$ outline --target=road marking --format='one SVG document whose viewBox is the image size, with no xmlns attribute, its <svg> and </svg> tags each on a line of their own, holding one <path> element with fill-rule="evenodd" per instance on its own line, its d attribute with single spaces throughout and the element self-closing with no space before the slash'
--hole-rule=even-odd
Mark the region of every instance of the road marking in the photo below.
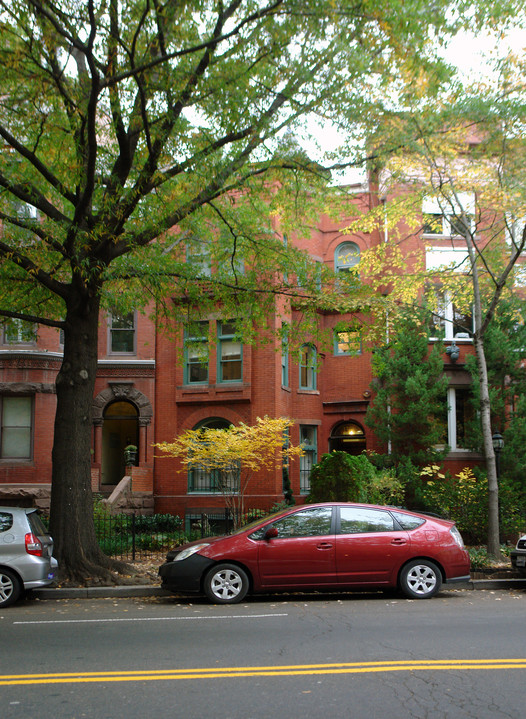
<svg viewBox="0 0 526 719">
<path fill-rule="evenodd" d="M 208 620 L 245 619 L 264 618 L 287 617 L 288 613 L 269 613 L 271 614 L 229 615 L 192 616 L 178 617 L 169 616 L 161 617 L 141 617 L 119 618 L 83 619 L 41 620 L 14 621 L 13 625 L 34 625 L 57 624 L 105 623 L 132 622 L 165 621 L 189 621 Z"/>
<path fill-rule="evenodd" d="M 84 683 L 126 682 L 207 679 L 225 679 L 255 677 L 355 674 L 403 671 L 453 671 L 503 669 L 526 669 L 526 658 L 511 659 L 400 661 L 341 663 L 273 666 L 250 667 L 210 668 L 97 672 L 0 675 L 0 686 Z"/>
</svg>

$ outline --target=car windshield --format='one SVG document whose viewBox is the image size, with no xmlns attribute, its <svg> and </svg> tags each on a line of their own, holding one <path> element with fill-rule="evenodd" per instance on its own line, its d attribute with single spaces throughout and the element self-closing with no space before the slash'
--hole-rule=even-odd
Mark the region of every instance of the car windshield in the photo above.
<svg viewBox="0 0 526 719">
<path fill-rule="evenodd" d="M 233 535 L 235 535 L 250 530 L 254 529 L 267 522 L 270 521 L 279 516 L 283 514 L 283 510 L 267 515 L 252 522 L 244 525 L 231 533 Z"/>
</svg>

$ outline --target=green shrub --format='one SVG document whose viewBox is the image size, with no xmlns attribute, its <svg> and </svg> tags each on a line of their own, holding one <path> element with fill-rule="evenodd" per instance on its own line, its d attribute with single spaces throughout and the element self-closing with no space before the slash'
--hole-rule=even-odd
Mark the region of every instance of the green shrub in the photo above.
<svg viewBox="0 0 526 719">
<path fill-rule="evenodd" d="M 335 451 L 329 454 L 324 454 L 319 463 L 314 466 L 310 475 L 311 489 L 306 501 L 313 502 L 338 501 L 353 501 L 362 502 L 366 500 L 366 486 L 375 474 L 374 468 L 365 455 L 354 456 L 342 451 Z"/>
</svg>

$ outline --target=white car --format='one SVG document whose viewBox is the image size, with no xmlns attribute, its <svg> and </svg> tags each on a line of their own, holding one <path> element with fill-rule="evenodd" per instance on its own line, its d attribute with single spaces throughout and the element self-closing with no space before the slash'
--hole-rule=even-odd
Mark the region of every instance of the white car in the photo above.
<svg viewBox="0 0 526 719">
<path fill-rule="evenodd" d="M 511 551 L 510 555 L 512 566 L 513 568 L 522 574 L 526 574 L 526 535 L 522 535 L 518 540 L 515 549 Z"/>
<path fill-rule="evenodd" d="M 35 508 L 0 507 L 0 608 L 13 604 L 27 590 L 48 585 L 54 580 L 58 564 L 52 555 L 53 542 Z"/>
</svg>

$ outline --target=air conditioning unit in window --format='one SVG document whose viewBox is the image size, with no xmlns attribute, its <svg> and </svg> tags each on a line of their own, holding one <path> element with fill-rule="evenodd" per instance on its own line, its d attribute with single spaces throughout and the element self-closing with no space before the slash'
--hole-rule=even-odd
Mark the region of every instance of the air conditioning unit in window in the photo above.
<svg viewBox="0 0 526 719">
<path fill-rule="evenodd" d="M 455 339 L 470 339 L 471 337 L 469 333 L 465 332 L 459 332 L 454 334 Z"/>
</svg>

